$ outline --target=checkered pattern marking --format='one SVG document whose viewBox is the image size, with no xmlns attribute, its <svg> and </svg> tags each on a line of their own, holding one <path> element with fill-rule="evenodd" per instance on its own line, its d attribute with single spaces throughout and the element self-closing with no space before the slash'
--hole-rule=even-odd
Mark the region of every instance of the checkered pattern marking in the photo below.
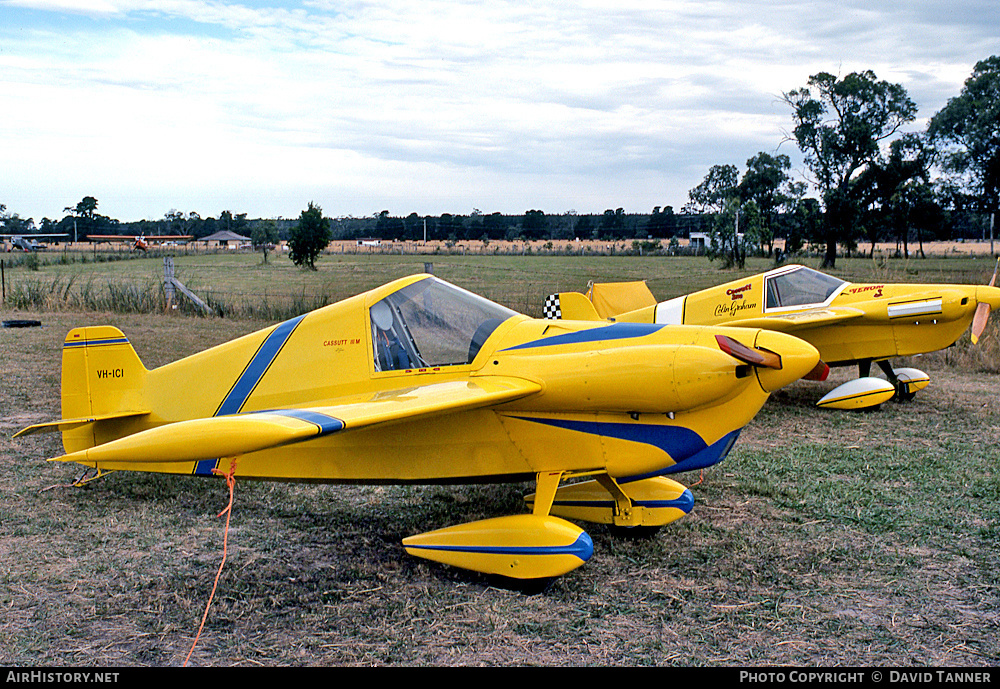
<svg viewBox="0 0 1000 689">
<path fill-rule="evenodd" d="M 561 319 L 561 311 L 559 295 L 557 294 L 551 294 L 545 300 L 543 308 L 543 318 L 548 319 Z"/>
</svg>

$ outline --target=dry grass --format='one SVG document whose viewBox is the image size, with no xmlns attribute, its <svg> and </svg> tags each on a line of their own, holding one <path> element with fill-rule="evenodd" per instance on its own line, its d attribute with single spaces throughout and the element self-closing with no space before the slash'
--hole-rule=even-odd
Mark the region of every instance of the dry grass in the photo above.
<svg viewBox="0 0 1000 689">
<path fill-rule="evenodd" d="M 838 382 L 796 384 L 776 394 L 742 436 L 732 456 L 703 475 L 681 475 L 696 495 L 695 511 L 651 540 L 621 540 L 594 526 L 595 557 L 536 596 L 510 590 L 485 577 L 410 558 L 399 540 L 416 531 L 522 510 L 521 497 L 531 486 L 343 487 L 241 482 L 237 485 L 228 563 L 192 664 L 221 666 L 338 665 L 635 665 L 990 666 L 1000 663 L 1000 533 L 996 521 L 1000 508 L 1000 407 L 997 376 L 969 365 L 961 346 L 951 355 L 934 355 L 916 363 L 932 374 L 932 385 L 909 404 L 888 404 L 876 413 L 852 414 L 819 410 L 811 403 Z M 60 452 L 57 435 L 10 439 L 16 429 L 58 415 L 60 343 L 72 326 L 107 322 L 124 329 L 149 367 L 255 329 L 260 322 L 144 315 L 58 312 L 16 314 L 43 320 L 42 328 L 0 330 L 0 622 L 0 665 L 179 666 L 191 647 L 221 556 L 223 520 L 216 517 L 228 500 L 223 481 L 118 473 L 82 489 L 64 487 L 76 473 L 72 466 L 41 461 Z"/>
</svg>

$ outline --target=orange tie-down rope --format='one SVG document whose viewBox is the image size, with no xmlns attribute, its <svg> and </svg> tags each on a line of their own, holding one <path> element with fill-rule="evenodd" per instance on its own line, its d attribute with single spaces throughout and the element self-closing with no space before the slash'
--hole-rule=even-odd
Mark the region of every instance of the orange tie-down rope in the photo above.
<svg viewBox="0 0 1000 689">
<path fill-rule="evenodd" d="M 208 615 L 209 610 L 216 591 L 223 567 L 226 561 L 230 520 L 234 497 L 235 475 L 237 457 L 232 457 L 228 474 L 219 468 L 213 468 L 213 473 L 224 476 L 229 490 L 229 505 L 216 516 L 226 515 L 226 520 L 223 543 L 223 555 L 206 608 L 193 644 L 184 662 L 185 668 L 197 644 Z"/>
</svg>

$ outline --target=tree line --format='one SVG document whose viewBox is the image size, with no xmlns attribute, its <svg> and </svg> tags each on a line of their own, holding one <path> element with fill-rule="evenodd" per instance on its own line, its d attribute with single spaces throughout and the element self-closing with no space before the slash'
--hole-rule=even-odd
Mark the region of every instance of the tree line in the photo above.
<svg viewBox="0 0 1000 689">
<path fill-rule="evenodd" d="M 785 252 L 796 252 L 808 244 L 824 249 L 824 266 L 833 267 L 839 250 L 856 251 L 863 242 L 897 241 L 908 255 L 908 243 L 939 239 L 978 239 L 991 234 L 1000 195 L 1000 55 L 978 62 L 960 92 L 932 117 L 924 132 L 903 132 L 916 118 L 917 107 L 902 86 L 878 79 L 872 71 L 852 73 L 841 78 L 824 72 L 811 76 L 806 86 L 781 94 L 790 111 L 792 128 L 786 138 L 800 149 L 806 168 L 804 180 L 793 177 L 789 156 L 762 152 L 747 160 L 743 171 L 731 163 L 712 165 L 702 182 L 688 192 L 688 201 L 677 213 L 671 205 L 657 206 L 647 213 L 629 213 L 620 207 L 597 214 L 579 214 L 572 210 L 553 215 L 531 208 L 522 214 L 486 213 L 393 216 L 387 209 L 366 217 L 323 218 L 321 208 L 311 202 L 298 219 L 248 219 L 246 213 L 220 212 L 218 219 L 172 210 L 159 220 L 122 222 L 97 213 L 98 200 L 90 195 L 66 209 L 63 219 L 24 220 L 0 203 L 0 223 L 5 234 L 57 233 L 80 239 L 93 235 L 189 235 L 197 239 L 225 230 L 252 237 L 259 246 L 308 234 L 316 244 L 338 239 L 489 241 L 504 240 L 665 239 L 703 232 L 709 236 L 709 253 L 729 264 L 742 266 L 748 253 L 772 254 L 777 239 L 784 240 Z M 300 253 L 308 266 L 312 249 Z"/>
<path fill-rule="evenodd" d="M 747 161 L 742 178 L 734 164 L 713 165 L 701 184 L 690 191 L 687 209 L 712 215 L 710 254 L 741 267 L 748 251 L 770 252 L 775 237 L 784 236 L 787 250 L 795 251 L 806 242 L 824 247 L 824 267 L 834 267 L 839 247 L 854 251 L 861 242 L 897 241 L 908 254 L 908 242 L 963 237 L 989 223 L 991 239 L 1000 195 L 1000 57 L 993 56 L 976 64 L 962 91 L 931 118 L 924 132 L 902 132 L 916 118 L 917 107 L 902 86 L 878 79 L 872 71 L 852 73 L 840 78 L 825 72 L 811 76 L 806 86 L 783 93 L 783 102 L 791 109 L 793 127 L 788 138 L 799 146 L 809 178 L 801 182 L 792 178 L 788 156 L 761 153 Z M 817 195 L 807 196 L 809 186 Z"/>
</svg>

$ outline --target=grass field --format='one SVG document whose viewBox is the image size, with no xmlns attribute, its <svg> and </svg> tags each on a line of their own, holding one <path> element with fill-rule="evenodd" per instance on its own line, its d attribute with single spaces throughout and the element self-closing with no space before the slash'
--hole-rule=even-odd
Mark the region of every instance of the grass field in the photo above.
<svg viewBox="0 0 1000 689">
<path fill-rule="evenodd" d="M 504 589 L 485 577 L 410 558 L 399 541 L 417 531 L 524 510 L 521 498 L 531 485 L 351 487 L 238 482 L 226 566 L 191 664 L 221 666 L 334 665 L 634 665 L 991 666 L 1000 663 L 1000 383 L 993 362 L 976 352 L 997 352 L 996 318 L 975 352 L 964 338 L 956 348 L 912 362 L 931 374 L 932 384 L 912 401 L 861 414 L 819 410 L 813 401 L 853 373 L 841 369 L 826 383 L 799 382 L 775 394 L 725 461 L 703 473 L 679 476 L 695 492 L 695 510 L 651 540 L 621 540 L 599 527 L 588 528 L 595 542 L 594 558 L 535 596 Z M 191 647 L 222 555 L 223 518 L 228 495 L 223 481 L 116 473 L 81 489 L 67 487 L 77 470 L 42 461 L 61 452 L 57 435 L 10 437 L 27 424 L 58 417 L 60 344 L 69 327 L 107 322 L 126 331 L 147 366 L 157 366 L 262 326 L 260 320 L 81 312 L 54 298 L 45 309 L 2 311 L 3 317 L 38 318 L 42 328 L 0 329 L 0 665 L 181 665 Z M 212 286 L 242 301 L 256 293 L 338 299 L 433 262 L 435 274 L 524 310 L 537 309 L 547 291 L 583 288 L 588 280 L 647 279 L 655 295 L 665 298 L 731 277 L 702 259 L 529 257 L 323 257 L 315 274 L 296 270 L 279 258 L 264 268 L 257 257 L 237 255 L 177 266 L 178 277 L 201 294 Z M 941 259 L 876 265 L 869 261 L 841 261 L 838 275 L 883 280 L 986 282 L 991 260 Z M 62 285 L 158 278 L 157 259 L 9 271 L 8 291 L 15 280 L 62 280 Z"/>
</svg>

